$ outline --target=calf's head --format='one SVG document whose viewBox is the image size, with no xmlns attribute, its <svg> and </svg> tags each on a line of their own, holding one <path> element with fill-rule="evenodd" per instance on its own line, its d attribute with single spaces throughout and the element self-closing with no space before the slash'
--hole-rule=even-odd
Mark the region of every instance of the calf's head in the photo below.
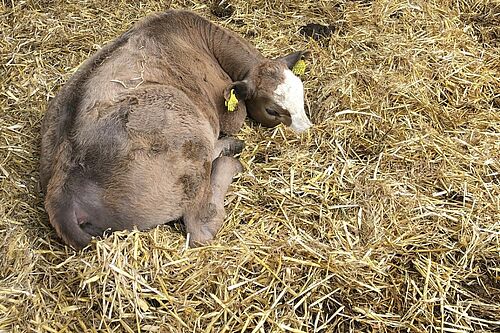
<svg viewBox="0 0 500 333">
<path fill-rule="evenodd" d="M 312 125 L 305 113 L 304 106 L 304 91 L 302 82 L 291 70 L 296 63 L 300 60 L 305 53 L 301 51 L 273 60 L 267 60 L 258 64 L 252 69 L 244 80 L 234 82 L 225 89 L 225 100 L 229 99 L 231 90 L 233 90 L 239 101 L 244 100 L 249 114 L 254 120 L 268 127 L 273 127 L 281 123 L 291 127 L 295 131 L 300 133 L 308 129 Z"/>
</svg>

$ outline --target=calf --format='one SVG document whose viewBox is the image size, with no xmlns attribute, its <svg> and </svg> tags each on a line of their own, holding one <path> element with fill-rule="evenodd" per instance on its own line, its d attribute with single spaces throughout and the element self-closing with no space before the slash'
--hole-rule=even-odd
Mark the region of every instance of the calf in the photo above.
<svg viewBox="0 0 500 333">
<path fill-rule="evenodd" d="M 247 114 L 267 127 L 283 123 L 300 132 L 312 126 L 304 112 L 302 82 L 290 70 L 304 53 L 298 52 L 273 60 L 263 57 L 254 47 L 234 34 L 190 12 L 171 10 L 164 13 L 149 16 L 84 62 L 51 102 L 43 121 L 40 174 L 42 188 L 45 192 L 45 207 L 51 223 L 64 242 L 78 249 L 88 244 L 93 236 L 101 236 L 104 232 L 136 228 L 142 230 L 182 218 L 192 245 L 204 244 L 214 238 L 224 219 L 224 197 L 234 175 L 242 169 L 239 161 L 231 156 L 242 150 L 242 142 L 229 136 L 238 132 Z"/>
</svg>

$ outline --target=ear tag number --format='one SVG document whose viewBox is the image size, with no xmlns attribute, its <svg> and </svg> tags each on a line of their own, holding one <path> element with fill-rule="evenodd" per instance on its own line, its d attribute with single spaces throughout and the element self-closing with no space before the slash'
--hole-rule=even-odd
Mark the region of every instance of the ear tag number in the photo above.
<svg viewBox="0 0 500 333">
<path fill-rule="evenodd" d="M 235 95 L 234 90 L 235 89 L 231 89 L 229 99 L 225 101 L 225 104 L 228 110 L 228 111 L 232 112 L 236 110 L 238 104 L 238 100 Z"/>
<path fill-rule="evenodd" d="M 306 65 L 305 61 L 301 59 L 302 60 L 297 61 L 295 65 L 293 66 L 292 71 L 295 75 L 302 75 L 305 73 Z"/>
</svg>

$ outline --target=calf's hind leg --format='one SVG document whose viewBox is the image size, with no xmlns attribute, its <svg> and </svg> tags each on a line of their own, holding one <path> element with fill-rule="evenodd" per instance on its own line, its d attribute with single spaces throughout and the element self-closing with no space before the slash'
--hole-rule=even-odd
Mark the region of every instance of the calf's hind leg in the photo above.
<svg viewBox="0 0 500 333">
<path fill-rule="evenodd" d="M 198 246 L 203 245 L 212 240 L 222 225 L 225 216 L 224 203 L 224 199 L 229 186 L 233 178 L 237 173 L 242 171 L 242 167 L 239 161 L 232 157 L 222 156 L 215 159 L 212 164 L 212 169 L 210 179 L 210 186 L 205 196 L 205 200 L 200 203 L 198 207 L 189 207 L 184 216 L 184 222 L 186 226 L 186 230 L 190 238 L 190 246 Z"/>
</svg>

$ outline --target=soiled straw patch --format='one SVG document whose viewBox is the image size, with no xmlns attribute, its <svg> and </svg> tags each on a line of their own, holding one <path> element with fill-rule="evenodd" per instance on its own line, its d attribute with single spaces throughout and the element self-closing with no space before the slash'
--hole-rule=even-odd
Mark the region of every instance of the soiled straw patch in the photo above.
<svg viewBox="0 0 500 333">
<path fill-rule="evenodd" d="M 223 20 L 211 14 L 212 3 L 201 1 L 171 1 L 174 8 L 189 8 L 238 33 L 254 43 L 265 55 L 273 57 L 304 48 L 311 52 L 304 77 L 307 109 L 316 126 L 299 137 L 283 126 L 268 130 L 248 121 L 239 136 L 247 145 L 240 158 L 245 168 L 228 193 L 226 223 L 211 246 L 189 250 L 180 224 L 169 225 L 147 232 L 122 232 L 97 242 L 81 253 L 62 246 L 48 222 L 37 187 L 39 124 L 48 102 L 83 60 L 143 16 L 169 7 L 156 1 L 5 1 L 0 12 L 0 183 L 0 332 L 337 332 L 500 332 L 500 5 L 495 1 L 482 0 L 278 1 L 229 1 L 235 11 Z M 332 34 L 315 40 L 300 33 L 301 27 L 313 23 L 331 27 Z"/>
</svg>

